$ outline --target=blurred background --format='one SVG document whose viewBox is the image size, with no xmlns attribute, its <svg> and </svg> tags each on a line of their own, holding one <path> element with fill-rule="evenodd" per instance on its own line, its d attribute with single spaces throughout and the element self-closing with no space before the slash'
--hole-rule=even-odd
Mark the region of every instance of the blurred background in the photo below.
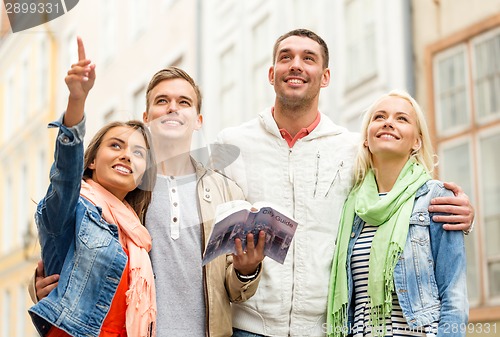
<svg viewBox="0 0 500 337">
<path fill-rule="evenodd" d="M 440 162 L 436 175 L 441 180 L 457 182 L 471 198 L 476 211 L 474 232 L 466 237 L 470 313 L 469 336 L 500 336 L 500 163 L 500 116 L 500 0 L 142 0 L 82 0 L 67 13 L 45 24 L 13 34 L 4 5 L 0 2 L 0 337 L 37 336 L 26 311 L 32 303 L 25 289 L 40 256 L 33 216 L 36 203 L 45 194 L 56 132 L 45 125 L 59 117 L 66 107 L 68 93 L 64 80 L 67 70 L 77 59 L 76 35 L 83 37 L 88 57 L 96 63 L 97 79 L 86 106 L 88 136 L 110 120 L 141 119 L 145 106 L 145 89 L 150 78 L 157 70 L 170 65 L 180 66 L 193 76 L 203 91 L 204 128 L 196 134 L 194 148 L 203 148 L 213 141 L 222 128 L 239 124 L 254 117 L 263 109 L 273 104 L 274 92 L 267 79 L 274 41 L 283 33 L 296 28 L 308 28 L 323 37 L 329 46 L 332 77 L 329 87 L 322 89 L 319 109 L 338 123 L 358 132 L 362 112 L 376 97 L 394 88 L 406 89 L 416 98 L 426 113 Z"/>
</svg>

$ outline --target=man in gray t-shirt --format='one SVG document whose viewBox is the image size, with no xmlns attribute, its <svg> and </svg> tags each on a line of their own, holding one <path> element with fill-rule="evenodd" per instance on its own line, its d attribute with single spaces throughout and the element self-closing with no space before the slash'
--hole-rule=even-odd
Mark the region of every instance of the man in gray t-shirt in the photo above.
<svg viewBox="0 0 500 337">
<path fill-rule="evenodd" d="M 227 271 L 226 257 L 221 257 L 218 261 L 225 278 L 212 274 L 212 264 L 203 269 L 201 262 L 206 239 L 213 222 L 213 210 L 220 201 L 229 201 L 231 193 L 216 193 L 228 189 L 221 175 L 212 189 L 208 187 L 218 173 L 207 170 L 194 161 L 190 154 L 193 133 L 202 127 L 201 105 L 201 93 L 191 77 L 179 68 L 169 67 L 156 73 L 151 80 L 146 91 L 147 108 L 143 115 L 144 121 L 149 124 L 157 159 L 158 177 L 150 206 L 146 215 L 146 225 L 153 239 L 153 247 L 150 253 L 156 278 L 158 309 L 157 330 L 158 336 L 205 336 L 207 327 L 211 330 L 210 335 L 232 335 L 231 325 L 224 326 L 223 322 L 230 322 L 229 293 L 224 305 L 217 305 L 226 283 L 234 284 L 238 293 L 244 291 L 244 284 L 252 280 L 252 278 L 237 280 L 239 276 L 247 277 L 253 274 L 257 277 L 259 266 L 263 258 L 264 239 L 260 240 L 256 248 L 252 244 L 244 255 L 241 249 L 241 241 L 237 240 L 237 250 L 242 254 L 232 257 L 233 265 L 229 264 L 229 269 L 236 269 L 236 284 L 226 277 Z M 243 198 L 243 194 L 232 181 L 234 197 Z M 253 235 L 247 239 L 253 243 Z"/>
</svg>

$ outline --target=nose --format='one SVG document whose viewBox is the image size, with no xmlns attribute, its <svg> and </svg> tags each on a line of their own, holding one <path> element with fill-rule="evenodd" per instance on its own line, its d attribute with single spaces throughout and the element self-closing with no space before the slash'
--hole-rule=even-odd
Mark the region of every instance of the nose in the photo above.
<svg viewBox="0 0 500 337">
<path fill-rule="evenodd" d="M 179 110 L 179 106 L 177 102 L 173 100 L 172 100 L 168 106 L 167 110 L 167 114 L 174 113 L 178 112 Z"/>
<path fill-rule="evenodd" d="M 121 154 L 120 159 L 125 161 L 130 162 L 131 160 L 131 149 L 127 147 L 125 148 L 124 148 Z"/>
<path fill-rule="evenodd" d="M 393 129 L 394 128 L 392 122 L 390 120 L 386 120 L 384 124 L 384 128 L 389 128 Z"/>
<path fill-rule="evenodd" d="M 290 66 L 290 70 L 293 71 L 301 71 L 303 70 L 301 58 L 298 56 L 297 56 L 293 58 L 291 63 Z"/>
</svg>

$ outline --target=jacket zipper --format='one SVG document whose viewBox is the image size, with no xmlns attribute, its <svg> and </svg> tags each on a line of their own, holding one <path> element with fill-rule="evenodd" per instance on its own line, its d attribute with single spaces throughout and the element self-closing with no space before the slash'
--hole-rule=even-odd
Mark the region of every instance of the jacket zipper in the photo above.
<svg viewBox="0 0 500 337">
<path fill-rule="evenodd" d="M 333 180 L 330 185 L 325 195 L 325 199 L 327 197 L 332 187 L 337 179 L 338 177 L 340 180 L 340 170 L 342 169 L 343 165 L 343 161 L 341 161 L 339 165 Z"/>
<path fill-rule="evenodd" d="M 200 221 L 201 222 L 200 227 L 201 242 L 202 244 L 201 250 L 202 256 L 204 252 L 205 242 L 205 237 L 204 220 L 202 216 L 200 199 L 199 196 L 199 189 L 202 179 L 206 173 L 206 170 L 202 175 L 197 178 L 197 184 L 196 188 L 197 194 L 196 198 L 197 204 L 197 208 Z M 206 269 L 207 267 L 206 265 L 202 267 L 203 283 L 204 290 L 205 310 L 206 319 L 205 320 L 205 326 L 206 336 L 209 337 L 210 335 L 209 322 L 210 318 L 209 311 L 208 290 L 207 273 Z M 201 186 L 202 190 L 205 187 Z M 195 170 L 198 172 L 198 169 Z"/>
</svg>

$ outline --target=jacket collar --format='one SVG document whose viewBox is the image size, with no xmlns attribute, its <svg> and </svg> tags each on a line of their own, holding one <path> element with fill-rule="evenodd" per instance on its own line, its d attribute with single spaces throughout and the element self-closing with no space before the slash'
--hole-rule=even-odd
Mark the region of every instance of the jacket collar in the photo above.
<svg viewBox="0 0 500 337">
<path fill-rule="evenodd" d="M 207 172 L 207 168 L 201 163 L 197 161 L 191 156 L 191 161 L 195 169 L 196 173 L 197 180 L 200 180 Z"/>
<path fill-rule="evenodd" d="M 426 182 L 416 191 L 415 198 L 417 198 L 429 192 L 429 188 L 427 182 Z"/>
</svg>

